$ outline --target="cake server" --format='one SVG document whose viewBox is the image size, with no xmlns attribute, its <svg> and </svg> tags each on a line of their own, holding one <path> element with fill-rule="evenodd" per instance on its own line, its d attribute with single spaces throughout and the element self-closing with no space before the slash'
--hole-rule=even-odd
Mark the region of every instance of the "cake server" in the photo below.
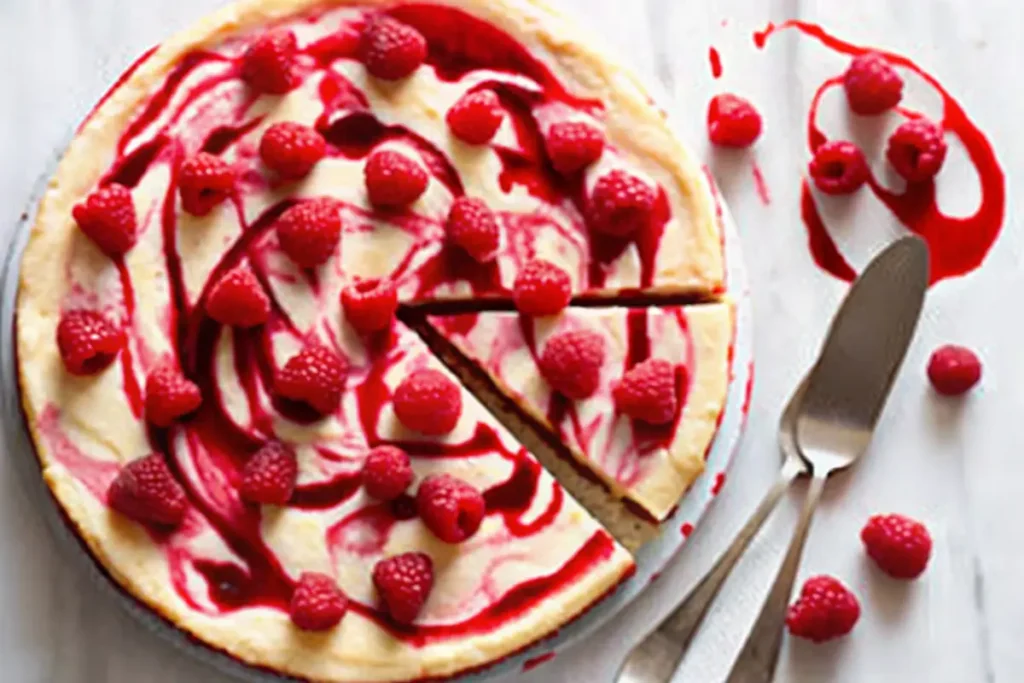
<svg viewBox="0 0 1024 683">
<path fill-rule="evenodd" d="M 828 460 L 835 467 L 817 469 L 794 538 L 762 613 L 730 675 L 730 683 L 770 681 L 781 643 L 782 625 L 810 521 L 828 473 L 848 464 L 866 447 L 916 326 L 928 281 L 928 258 L 926 245 L 914 236 L 896 241 L 875 258 L 852 287 L 834 319 L 819 359 L 789 400 L 780 418 L 779 445 L 786 459 L 776 481 L 731 544 L 678 607 L 630 652 L 615 678 L 618 683 L 667 683 L 678 667 L 712 602 L 736 564 L 794 479 L 811 468 L 797 445 L 798 427 L 827 430 L 832 421 L 807 422 L 810 415 L 823 415 L 822 405 L 856 407 L 861 410 L 839 415 L 825 410 L 824 415 L 836 416 L 835 429 L 842 433 L 852 429 L 846 440 L 845 458 Z M 815 405 L 804 401 L 810 387 L 814 387 Z M 854 383 L 845 384 L 846 373 L 858 374 Z M 753 677 L 755 671 L 767 672 L 763 678 Z M 848 362 L 854 363 L 846 368 L 835 366 Z"/>
<path fill-rule="evenodd" d="M 759 615 L 727 679 L 727 683 L 769 683 L 773 678 L 782 642 L 785 616 L 812 518 L 829 475 L 852 465 L 866 449 L 916 328 L 928 285 L 928 249 L 921 239 L 907 236 L 888 247 L 871 263 L 852 288 L 831 327 L 819 359 L 809 375 L 796 424 L 797 449 L 813 474 L 794 534 L 778 574 Z"/>
</svg>

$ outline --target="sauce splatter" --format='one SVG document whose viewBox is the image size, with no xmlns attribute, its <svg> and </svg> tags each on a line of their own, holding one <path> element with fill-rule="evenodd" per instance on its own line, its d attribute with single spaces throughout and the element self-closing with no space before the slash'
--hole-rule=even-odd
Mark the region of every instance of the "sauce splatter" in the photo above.
<svg viewBox="0 0 1024 683">
<path fill-rule="evenodd" d="M 680 531 L 684 538 L 689 537 L 692 533 L 694 531 L 694 527 L 692 523 L 686 522 L 681 525 Z"/>
<path fill-rule="evenodd" d="M 555 652 L 549 652 L 547 653 L 530 658 L 525 661 L 522 668 L 524 672 L 530 671 L 555 658 L 556 654 Z"/>
<path fill-rule="evenodd" d="M 723 70 L 720 54 L 714 46 L 709 47 L 709 62 L 713 78 L 717 79 L 721 77 Z"/>
<path fill-rule="evenodd" d="M 761 203 L 765 206 L 771 205 L 771 198 L 770 191 L 761 169 L 755 161 L 752 167 L 752 172 L 756 191 Z"/>
<path fill-rule="evenodd" d="M 715 479 L 711 489 L 711 494 L 714 496 L 718 496 L 724 486 L 726 480 L 726 476 L 725 472 L 719 472 L 715 477 Z"/>
<path fill-rule="evenodd" d="M 872 173 L 867 185 L 875 196 L 905 228 L 921 237 L 928 243 L 931 259 L 930 280 L 932 284 L 947 278 L 965 275 L 980 266 L 999 235 L 1005 215 L 1006 193 L 1004 173 L 987 138 L 967 115 L 963 108 L 937 80 L 908 58 L 898 54 L 880 51 L 890 62 L 919 75 L 942 99 L 942 128 L 960 140 L 980 180 L 980 202 L 973 214 L 961 217 L 946 215 L 939 210 L 934 180 L 909 185 L 902 193 L 893 192 L 882 185 Z M 852 281 L 857 273 L 841 252 L 821 218 L 808 184 L 804 181 L 801 188 L 801 216 L 807 230 L 810 251 L 816 263 L 827 272 L 841 280 Z M 782 29 L 793 28 L 840 54 L 853 56 L 874 50 L 843 41 L 816 25 L 799 21 L 788 21 L 776 26 L 771 23 L 753 35 L 755 45 L 762 49 L 770 36 Z M 841 78 L 833 77 L 821 84 L 813 97 L 807 120 L 807 143 L 811 152 L 828 140 L 817 125 L 818 106 L 825 92 L 841 85 Z M 918 112 L 901 108 L 900 113 L 906 117 L 920 116 Z"/>
</svg>

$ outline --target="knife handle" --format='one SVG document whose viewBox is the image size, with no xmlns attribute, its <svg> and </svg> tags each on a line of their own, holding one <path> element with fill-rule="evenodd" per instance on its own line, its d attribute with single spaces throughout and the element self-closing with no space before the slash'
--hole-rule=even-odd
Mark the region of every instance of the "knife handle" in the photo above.
<svg viewBox="0 0 1024 683">
<path fill-rule="evenodd" d="M 747 548 L 794 479 L 803 469 L 798 462 L 787 460 L 776 482 L 767 493 L 732 543 L 722 554 L 709 571 L 691 591 L 677 608 L 671 613 L 630 652 L 614 680 L 618 683 L 667 683 L 680 663 L 711 605 L 725 581 Z"/>
<path fill-rule="evenodd" d="M 771 683 L 780 653 L 787 610 L 813 515 L 821 498 L 828 472 L 815 472 L 810 482 L 801 514 L 785 557 L 760 613 L 725 683 Z"/>
</svg>

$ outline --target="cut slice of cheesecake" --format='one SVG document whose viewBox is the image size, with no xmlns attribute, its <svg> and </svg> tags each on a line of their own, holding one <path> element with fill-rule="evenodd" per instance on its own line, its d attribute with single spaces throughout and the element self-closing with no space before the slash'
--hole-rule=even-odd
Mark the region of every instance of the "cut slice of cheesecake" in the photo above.
<svg viewBox="0 0 1024 683">
<path fill-rule="evenodd" d="M 584 308 L 572 307 L 555 316 L 536 319 L 513 312 L 488 312 L 430 316 L 427 322 L 465 356 L 489 374 L 498 388 L 566 445 L 572 456 L 599 477 L 614 494 L 633 502 L 654 520 L 662 521 L 671 513 L 695 478 L 703 471 L 705 457 L 714 437 L 726 397 L 729 377 L 729 353 L 735 321 L 730 303 L 685 306 Z M 578 329 L 593 332 L 602 340 L 603 358 L 596 390 L 589 397 L 573 401 L 555 390 L 545 378 L 540 360 L 551 338 Z M 624 375 L 648 359 L 661 359 L 672 367 L 675 396 L 670 419 L 630 409 L 634 417 L 625 414 L 615 398 L 616 390 Z"/>
</svg>

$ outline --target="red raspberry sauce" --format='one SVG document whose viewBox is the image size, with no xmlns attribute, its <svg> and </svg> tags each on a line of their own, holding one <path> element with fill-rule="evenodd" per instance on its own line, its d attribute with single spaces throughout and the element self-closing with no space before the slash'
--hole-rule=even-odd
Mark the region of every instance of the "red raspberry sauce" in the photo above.
<svg viewBox="0 0 1024 683">
<path fill-rule="evenodd" d="M 947 133 L 959 138 L 980 179 L 981 195 L 979 206 L 972 215 L 964 217 L 947 216 L 940 211 L 936 199 L 936 186 L 932 180 L 908 186 L 902 194 L 893 193 L 880 184 L 873 173 L 867 181 L 870 189 L 900 223 L 926 240 L 930 249 L 931 263 L 930 280 L 933 284 L 946 278 L 967 274 L 980 266 L 999 234 L 1005 214 L 1006 192 L 1004 173 L 987 138 L 967 115 L 962 107 L 936 79 L 903 55 L 881 51 L 893 65 L 913 71 L 938 93 L 943 103 L 943 119 L 939 122 Z M 808 233 L 810 251 L 816 263 L 827 272 L 842 280 L 852 281 L 857 273 L 843 255 L 821 219 L 806 179 L 801 188 L 801 215 Z M 820 26 L 800 21 L 788 21 L 777 25 L 769 23 L 765 29 L 754 34 L 755 45 L 761 49 L 773 33 L 792 27 L 838 53 L 854 56 L 876 50 L 848 43 L 828 33 Z M 827 79 L 819 86 L 812 100 L 807 120 L 807 142 L 811 152 L 828 140 L 817 125 L 817 110 L 822 97 L 831 88 L 842 87 L 842 76 Z M 917 114 L 901 107 L 900 114 L 909 117 Z"/>
<path fill-rule="evenodd" d="M 720 78 L 723 72 L 722 62 L 718 51 L 713 45 L 709 49 L 709 62 L 712 75 L 714 79 Z"/>
</svg>

